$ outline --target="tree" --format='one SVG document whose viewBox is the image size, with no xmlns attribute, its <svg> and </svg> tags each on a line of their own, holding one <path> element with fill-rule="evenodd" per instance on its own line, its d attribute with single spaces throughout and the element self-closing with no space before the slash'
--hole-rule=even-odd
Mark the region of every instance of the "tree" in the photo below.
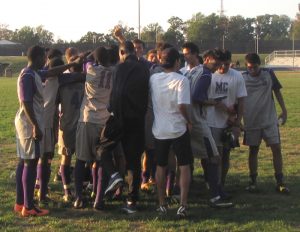
<svg viewBox="0 0 300 232">
<path fill-rule="evenodd" d="M 239 15 L 235 16 L 230 17 L 227 30 L 227 39 L 232 42 L 236 42 L 239 41 L 245 43 L 253 39 L 253 26 L 252 26 L 255 20 L 254 18 L 246 18 L 246 19 Z"/>
<path fill-rule="evenodd" d="M 99 33 L 88 31 L 90 32 L 87 32 L 84 36 L 80 38 L 79 42 L 82 43 L 94 43 L 92 44 L 100 43 L 104 43 L 105 41 L 105 37 L 103 33 Z"/>
<path fill-rule="evenodd" d="M 174 46 L 179 47 L 183 44 L 185 40 L 184 33 L 186 31 L 186 27 L 184 22 L 183 21 L 183 20 L 178 17 L 174 17 L 173 15 L 168 21 L 168 22 L 170 25 L 170 26 L 166 32 L 162 37 L 164 41 L 164 42 L 172 44 Z"/>
<path fill-rule="evenodd" d="M 9 29 L 8 30 L 8 25 L 6 24 L 0 24 L 0 39 L 11 40 L 13 35 L 13 31 Z"/>
<path fill-rule="evenodd" d="M 54 34 L 51 32 L 45 29 L 44 29 L 42 25 L 41 25 L 37 27 L 36 26 L 35 30 L 37 37 L 38 35 L 39 41 L 39 45 L 48 46 L 52 44 L 53 44 L 54 40 Z"/>
<path fill-rule="evenodd" d="M 16 29 L 13 34 L 12 38 L 13 40 L 22 44 L 26 47 L 24 48 L 29 48 L 29 47 L 34 45 L 39 44 L 39 38 L 37 34 L 36 32 L 35 34 L 35 28 L 27 26 L 25 26 L 20 29 L 21 30 Z"/>
<path fill-rule="evenodd" d="M 147 43 L 160 41 L 163 33 L 163 30 L 161 26 L 157 23 L 152 23 L 143 28 L 141 33 L 141 37 L 143 41 Z"/>
</svg>

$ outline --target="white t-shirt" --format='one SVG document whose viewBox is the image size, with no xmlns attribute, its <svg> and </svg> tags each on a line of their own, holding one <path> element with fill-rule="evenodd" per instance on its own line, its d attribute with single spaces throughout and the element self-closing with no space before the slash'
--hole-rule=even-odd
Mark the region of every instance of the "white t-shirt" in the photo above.
<svg viewBox="0 0 300 232">
<path fill-rule="evenodd" d="M 235 70 L 230 68 L 227 73 L 221 74 L 216 71 L 212 76 L 211 84 L 209 89 L 208 94 L 209 99 L 213 99 L 217 97 L 226 96 L 228 98 L 221 100 L 225 105 L 229 107 L 237 103 L 237 99 L 242 97 L 246 97 L 247 95 L 244 79 L 241 73 Z M 214 106 L 206 107 L 206 116 L 207 122 L 210 127 L 219 128 L 226 128 L 227 124 L 228 114 L 225 112 L 214 107 Z"/>
<path fill-rule="evenodd" d="M 190 104 L 190 88 L 188 79 L 182 75 L 174 72 L 167 73 L 163 72 L 161 73 L 157 73 L 152 75 L 150 79 L 150 90 L 152 99 L 154 115 L 154 121 L 152 129 L 153 134 L 155 138 L 160 139 L 169 139 L 178 138 L 186 132 L 186 121 L 180 112 L 178 105 L 181 104 Z"/>
</svg>

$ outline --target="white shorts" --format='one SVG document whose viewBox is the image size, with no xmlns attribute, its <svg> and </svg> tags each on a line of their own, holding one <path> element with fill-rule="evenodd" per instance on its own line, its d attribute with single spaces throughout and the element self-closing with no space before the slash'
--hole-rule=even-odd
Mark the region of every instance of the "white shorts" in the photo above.
<svg viewBox="0 0 300 232">
<path fill-rule="evenodd" d="M 244 145 L 253 146 L 259 146 L 261 143 L 262 139 L 266 142 L 267 146 L 274 144 L 280 144 L 280 136 L 279 129 L 277 124 L 275 124 L 266 128 L 261 129 L 249 130 L 245 130 L 244 135 L 244 142 L 243 140 Z"/>
</svg>

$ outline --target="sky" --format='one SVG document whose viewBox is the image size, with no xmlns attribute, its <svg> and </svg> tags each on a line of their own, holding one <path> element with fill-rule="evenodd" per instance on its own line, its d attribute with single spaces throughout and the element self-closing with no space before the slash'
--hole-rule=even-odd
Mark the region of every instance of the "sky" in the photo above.
<svg viewBox="0 0 300 232">
<path fill-rule="evenodd" d="M 87 1 L 73 0 L 3 0 L 0 4 L 1 11 L 0 16 L 0 24 L 6 24 L 11 31 L 26 26 L 37 27 L 35 26 L 43 25 L 45 29 L 54 33 L 56 39 L 70 40 L 77 41 L 89 31 L 107 34 L 116 24 L 122 24 L 132 27 L 138 32 L 138 0 L 89 0 Z M 221 0 L 140 0 L 140 22 L 141 28 L 151 23 L 157 23 L 162 26 L 165 31 L 168 27 L 167 19 L 175 15 L 185 21 L 192 18 L 192 16 L 199 12 L 207 16 L 212 13 L 220 14 Z M 226 16 L 242 15 L 244 17 L 255 17 L 259 15 L 269 14 L 286 15 L 294 19 L 298 10 L 298 4 L 300 0 L 223 0 L 223 4 Z"/>
</svg>

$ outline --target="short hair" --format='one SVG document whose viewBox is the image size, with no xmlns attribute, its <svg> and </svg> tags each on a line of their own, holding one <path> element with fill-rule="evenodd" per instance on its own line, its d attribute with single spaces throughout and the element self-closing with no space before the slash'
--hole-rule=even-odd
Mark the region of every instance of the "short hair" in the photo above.
<svg viewBox="0 0 300 232">
<path fill-rule="evenodd" d="M 133 54 L 135 53 L 133 42 L 129 41 L 124 41 L 126 42 L 121 43 L 119 48 L 120 50 L 124 50 L 126 52 L 124 53 Z"/>
<path fill-rule="evenodd" d="M 195 43 L 191 42 L 187 42 L 182 45 L 183 50 L 185 47 L 185 49 L 189 49 L 192 54 L 199 54 L 199 49 L 197 45 Z"/>
<path fill-rule="evenodd" d="M 102 46 L 99 47 L 94 50 L 93 56 L 94 54 L 94 59 L 96 62 L 97 63 L 105 66 L 108 65 L 109 61 L 109 54 L 106 48 Z"/>
<path fill-rule="evenodd" d="M 82 72 L 83 70 L 83 65 L 81 64 L 74 64 L 72 68 L 71 69 L 75 72 Z M 69 61 L 72 62 L 73 62 L 80 56 L 75 55 L 75 56 L 70 57 Z"/>
<path fill-rule="evenodd" d="M 232 54 L 229 50 L 225 49 L 223 51 L 224 56 L 224 60 L 227 61 L 231 60 L 232 58 Z"/>
<path fill-rule="evenodd" d="M 44 56 L 45 54 L 45 49 L 42 47 L 38 45 L 34 45 L 36 46 L 30 46 L 32 47 L 28 48 L 27 52 L 27 56 L 28 60 L 32 61 L 33 62 L 37 60 L 40 56 Z"/>
<path fill-rule="evenodd" d="M 119 57 L 119 52 L 118 54 L 119 48 L 119 46 L 114 44 L 111 45 L 107 48 L 109 56 L 109 61 L 111 65 L 114 65 L 118 63 L 120 58 Z"/>
<path fill-rule="evenodd" d="M 156 54 L 157 54 L 157 50 L 155 49 L 150 49 L 147 53 L 147 57 L 151 54 L 155 53 Z"/>
<path fill-rule="evenodd" d="M 74 47 L 70 47 L 66 49 L 65 52 L 65 57 L 67 61 L 68 62 L 72 56 L 77 56 L 79 53 L 78 49 Z"/>
<path fill-rule="evenodd" d="M 261 63 L 261 61 L 259 55 L 256 53 L 248 53 L 245 57 L 245 59 L 247 63 L 256 64 L 260 65 Z"/>
<path fill-rule="evenodd" d="M 163 51 L 164 49 L 174 47 L 174 46 L 168 43 L 160 42 L 156 44 L 156 50 L 159 51 Z"/>
<path fill-rule="evenodd" d="M 142 44 L 143 48 L 145 48 L 145 44 L 142 40 L 136 38 L 135 40 L 134 38 L 133 42 L 132 40 L 133 44 Z"/>
<path fill-rule="evenodd" d="M 174 67 L 176 61 L 179 60 L 180 60 L 180 55 L 177 49 L 173 47 L 169 48 L 167 48 L 162 51 L 161 58 L 161 66 L 164 68 L 170 68 Z"/>
<path fill-rule="evenodd" d="M 62 57 L 63 53 L 58 49 L 52 48 L 50 48 L 47 53 L 47 57 L 48 59 L 52 59 L 56 57 Z"/>
<path fill-rule="evenodd" d="M 206 59 L 207 57 L 211 57 L 215 59 L 215 60 L 224 61 L 225 61 L 225 59 L 224 54 L 222 50 L 218 48 L 217 48 L 210 50 L 206 50 L 203 54 L 203 58 Z"/>
<path fill-rule="evenodd" d="M 64 61 L 60 58 L 59 57 L 55 57 L 51 59 L 50 58 L 49 64 L 49 68 L 52 68 L 57 66 L 64 65 Z"/>
</svg>

